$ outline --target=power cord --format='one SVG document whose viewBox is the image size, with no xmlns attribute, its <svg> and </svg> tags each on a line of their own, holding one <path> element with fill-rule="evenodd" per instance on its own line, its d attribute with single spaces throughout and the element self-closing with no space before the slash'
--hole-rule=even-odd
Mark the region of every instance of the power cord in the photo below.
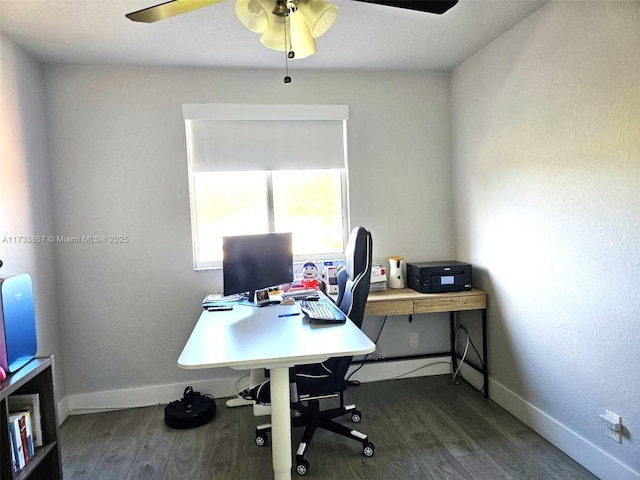
<svg viewBox="0 0 640 480">
<path fill-rule="evenodd" d="M 438 361 L 436 362 L 428 363 L 424 365 L 417 367 L 416 368 L 398 375 L 388 379 L 391 380 L 398 379 L 402 378 L 407 375 L 414 373 L 422 369 L 429 367 L 433 365 L 442 364 L 451 365 L 451 361 Z"/>
<path fill-rule="evenodd" d="M 457 339 L 458 335 L 461 331 L 465 332 L 467 339 L 463 355 L 459 364 L 452 376 L 452 382 L 455 382 L 456 378 L 458 375 L 468 352 L 469 346 L 471 341 L 468 332 L 464 326 L 459 326 L 456 331 L 455 339 L 454 340 L 454 344 L 457 344 Z M 452 366 L 453 369 L 453 363 Z"/>
<path fill-rule="evenodd" d="M 360 381 L 354 380 L 350 380 L 352 376 L 364 366 L 366 361 L 372 353 L 368 353 L 365 357 L 360 366 L 353 371 L 347 378 L 346 381 L 348 386 L 358 386 L 361 384 Z M 377 345 L 378 342 L 387 320 L 389 316 L 385 316 L 373 344 Z"/>
<path fill-rule="evenodd" d="M 457 329 L 460 329 L 464 331 L 467 337 L 470 341 L 470 344 L 477 356 L 480 363 L 481 368 L 484 369 L 484 363 L 482 357 L 479 352 L 472 340 L 470 338 L 468 331 L 464 325 L 459 325 Z"/>
<path fill-rule="evenodd" d="M 246 373 L 237 379 L 236 380 L 234 384 L 234 388 L 236 395 L 236 397 L 240 398 L 244 398 L 244 394 L 249 388 L 250 387 L 248 379 L 250 378 L 250 373 Z M 239 389 L 239 382 L 246 380 L 245 388 Z"/>
<path fill-rule="evenodd" d="M 469 346 L 471 346 L 475 353 L 480 363 L 482 370 L 486 369 L 485 367 L 483 359 L 470 336 L 468 331 L 464 325 L 461 324 L 456 327 L 456 332 L 454 341 L 457 345 L 457 339 L 460 332 L 463 331 L 465 334 L 467 339 L 464 352 L 461 359 L 460 363 L 457 368 L 455 373 L 453 373 L 452 381 L 454 381 L 460 372 L 462 366 L 467 355 Z M 484 385 L 480 391 L 484 393 Z M 460 373 L 460 378 L 464 379 L 464 378 Z M 452 367 L 453 370 L 453 364 Z"/>
</svg>

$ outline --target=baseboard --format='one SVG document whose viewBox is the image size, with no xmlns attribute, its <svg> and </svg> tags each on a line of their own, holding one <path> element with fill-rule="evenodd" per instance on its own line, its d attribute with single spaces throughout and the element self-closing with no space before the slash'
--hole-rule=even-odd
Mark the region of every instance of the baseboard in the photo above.
<svg viewBox="0 0 640 480">
<path fill-rule="evenodd" d="M 70 415 L 131 408 L 162 404 L 181 398 L 187 382 L 183 383 L 151 386 L 127 389 L 113 390 L 82 394 L 70 394 L 58 403 L 58 414 L 60 423 Z M 450 372 L 450 363 L 445 359 L 432 358 L 365 364 L 358 372 L 353 375 L 351 379 L 366 382 L 421 376 L 446 374 Z M 218 378 L 204 381 L 188 382 L 196 391 L 213 394 L 217 398 L 223 398 L 235 396 L 235 385 L 237 378 Z M 359 364 L 353 364 L 350 372 L 358 368 Z M 244 374 L 240 371 L 238 377 Z"/>
<path fill-rule="evenodd" d="M 499 383 L 490 379 L 489 384 L 490 398 L 539 434 L 602 480 L 640 480 L 640 473 L 616 459 L 547 414 L 525 400 Z"/>
<path fill-rule="evenodd" d="M 70 414 L 69 405 L 69 397 L 65 396 L 61 401 L 59 401 L 57 405 L 58 421 L 60 425 L 65 421 Z"/>
<path fill-rule="evenodd" d="M 58 404 L 58 414 L 61 419 L 71 415 L 132 408 L 162 404 L 166 404 L 182 397 L 185 388 L 189 385 L 196 391 L 213 394 L 216 398 L 229 397 L 235 395 L 235 385 L 237 378 L 219 378 L 209 380 L 150 386 L 127 389 L 112 390 L 83 394 L 75 394 L 69 395 Z"/>
<path fill-rule="evenodd" d="M 435 358 L 424 358 L 420 359 L 381 361 L 363 364 L 353 363 L 348 371 L 347 376 L 352 380 L 356 380 L 363 383 L 401 378 L 406 378 L 447 374 L 451 373 L 451 366 L 450 357 L 437 357 Z"/>
</svg>

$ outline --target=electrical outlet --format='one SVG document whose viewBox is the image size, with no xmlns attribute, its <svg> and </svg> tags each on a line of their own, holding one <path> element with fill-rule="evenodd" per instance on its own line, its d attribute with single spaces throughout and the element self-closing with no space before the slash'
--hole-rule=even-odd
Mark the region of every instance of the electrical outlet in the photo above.
<svg viewBox="0 0 640 480">
<path fill-rule="evenodd" d="M 412 333 L 409 333 L 409 347 L 412 348 L 417 348 L 419 344 L 419 334 L 416 332 Z"/>
<path fill-rule="evenodd" d="M 621 417 L 607 410 L 606 409 L 605 414 L 600 414 L 601 421 L 605 426 L 605 432 L 608 437 L 620 443 L 621 443 L 621 432 L 622 428 Z"/>
</svg>

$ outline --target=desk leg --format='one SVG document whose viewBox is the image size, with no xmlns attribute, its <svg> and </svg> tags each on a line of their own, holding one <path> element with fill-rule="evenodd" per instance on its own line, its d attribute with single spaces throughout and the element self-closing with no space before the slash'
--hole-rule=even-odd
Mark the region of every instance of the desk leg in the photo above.
<svg viewBox="0 0 640 480">
<path fill-rule="evenodd" d="M 455 316 L 456 316 L 455 312 L 449 312 L 450 330 L 450 350 L 452 367 L 452 371 L 455 372 L 457 368 L 457 361 L 455 341 Z"/>
<path fill-rule="evenodd" d="M 484 391 L 484 398 L 489 398 L 488 366 L 487 353 L 488 352 L 487 343 L 487 335 L 486 331 L 487 325 L 487 318 L 486 309 L 482 309 L 482 332 L 483 354 L 483 363 L 484 367 L 483 369 Z"/>
<path fill-rule="evenodd" d="M 271 415 L 272 431 L 272 459 L 274 474 L 274 480 L 287 480 L 291 479 L 292 456 L 291 435 L 290 401 L 289 388 L 289 368 L 286 367 L 270 368 L 271 390 L 271 402 L 272 411 Z"/>
</svg>

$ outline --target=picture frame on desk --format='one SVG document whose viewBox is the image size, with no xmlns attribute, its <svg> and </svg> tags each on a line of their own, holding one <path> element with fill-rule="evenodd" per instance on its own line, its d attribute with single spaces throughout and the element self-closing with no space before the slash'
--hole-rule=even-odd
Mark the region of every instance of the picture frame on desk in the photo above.
<svg viewBox="0 0 640 480">
<path fill-rule="evenodd" d="M 256 290 L 256 302 L 258 306 L 264 305 L 270 302 L 269 292 L 268 288 L 267 288 L 260 290 Z"/>
</svg>

